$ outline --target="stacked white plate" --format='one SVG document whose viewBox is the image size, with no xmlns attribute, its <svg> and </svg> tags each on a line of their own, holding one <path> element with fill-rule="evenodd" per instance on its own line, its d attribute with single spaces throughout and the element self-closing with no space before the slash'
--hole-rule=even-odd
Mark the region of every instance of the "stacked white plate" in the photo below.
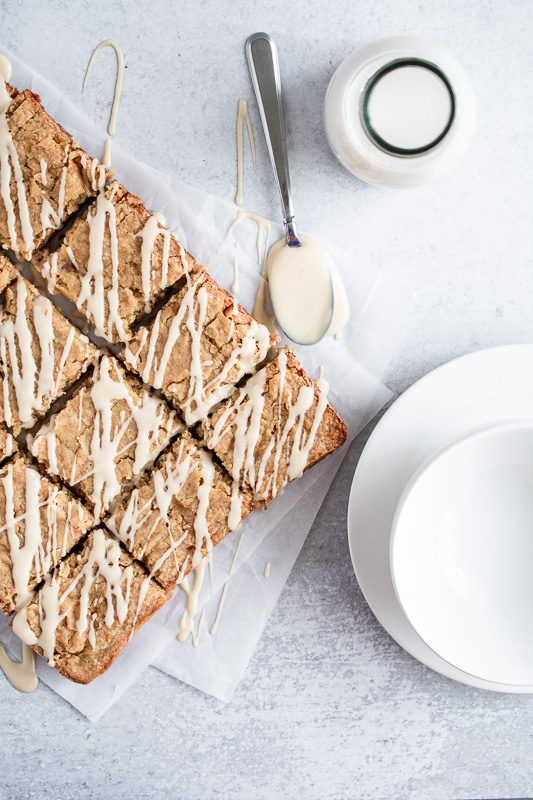
<svg viewBox="0 0 533 800">
<path fill-rule="evenodd" d="M 357 580 L 374 614 L 393 638 L 416 659 L 445 676 L 476 687 L 505 692 L 533 693 L 533 344 L 508 346 L 479 351 L 443 365 L 416 383 L 397 400 L 376 427 L 363 452 L 353 480 L 348 513 L 349 545 Z"/>
</svg>

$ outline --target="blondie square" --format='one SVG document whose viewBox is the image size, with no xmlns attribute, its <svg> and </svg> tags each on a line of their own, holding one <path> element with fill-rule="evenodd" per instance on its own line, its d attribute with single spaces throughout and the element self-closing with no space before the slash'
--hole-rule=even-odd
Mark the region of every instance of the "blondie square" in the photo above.
<svg viewBox="0 0 533 800">
<path fill-rule="evenodd" d="M 252 508 L 251 493 L 232 485 L 231 479 L 214 461 L 210 452 L 199 446 L 188 433 L 183 433 L 159 459 L 155 467 L 118 506 L 106 523 L 134 557 L 143 562 L 152 575 L 166 588 L 173 589 L 199 562 L 202 558 L 232 530 L 236 529 Z"/>
<path fill-rule="evenodd" d="M 265 326 L 257 322 L 225 291 L 212 280 L 205 271 L 187 277 L 186 284 L 159 312 L 149 327 L 142 328 L 126 347 L 123 357 L 128 366 L 140 375 L 144 383 L 162 390 L 166 397 L 180 409 L 187 424 L 192 425 L 205 417 L 215 404 L 228 397 L 236 383 L 244 376 L 253 372 L 256 364 L 264 360 L 274 340 Z"/>
<path fill-rule="evenodd" d="M 11 249 L 20 260 L 29 260 L 35 250 L 43 245 L 54 231 L 62 227 L 69 216 L 75 212 L 88 197 L 95 195 L 99 186 L 103 186 L 108 176 L 104 167 L 95 159 L 90 158 L 65 130 L 48 115 L 41 104 L 39 96 L 26 89 L 21 93 L 0 81 L 0 182 L 0 242 L 4 248 Z"/>
<path fill-rule="evenodd" d="M 104 191 L 100 192 L 95 203 L 77 220 L 66 234 L 59 250 L 36 261 L 36 266 L 47 280 L 49 291 L 65 295 L 94 326 L 97 334 L 110 342 L 128 341 L 132 335 L 132 326 L 153 308 L 162 293 L 181 279 L 185 273 L 194 268 L 195 262 L 161 221 L 161 215 L 149 213 L 139 197 L 131 194 L 117 181 L 113 181 Z"/>
<path fill-rule="evenodd" d="M 0 608 L 8 616 L 19 606 L 27 601 L 30 593 L 50 570 L 54 568 L 94 524 L 93 514 L 65 489 L 44 476 L 21 456 L 17 456 L 0 470 Z"/>
<path fill-rule="evenodd" d="M 106 671 L 133 635 L 169 598 L 171 594 L 150 578 L 144 567 L 132 559 L 122 546 L 101 529 L 97 529 L 86 538 L 78 552 L 74 551 L 49 575 L 30 603 L 18 610 L 12 622 L 13 629 L 20 639 L 46 658 L 49 665 L 53 666 L 68 679 L 86 685 Z"/>
<path fill-rule="evenodd" d="M 96 348 L 54 305 L 20 274 L 17 279 L 6 288 L 4 301 L 0 311 L 0 411 L 3 421 L 18 434 L 22 428 L 32 427 L 39 418 L 46 414 L 50 407 L 88 368 L 95 361 L 97 354 Z"/>
<path fill-rule="evenodd" d="M 267 504 L 290 481 L 300 476 L 304 471 L 341 446 L 346 438 L 346 426 L 325 396 L 308 377 L 291 351 L 281 350 L 274 359 L 252 377 L 208 419 L 201 422 L 207 447 L 212 448 L 235 481 L 253 490 L 254 499 Z"/>
<path fill-rule="evenodd" d="M 166 447 L 174 433 L 181 429 L 181 424 L 175 412 L 168 407 L 165 401 L 151 394 L 112 357 L 103 355 L 96 366 L 94 373 L 83 381 L 61 411 L 51 418 L 50 423 L 40 429 L 31 443 L 31 452 L 51 474 L 57 475 L 86 499 L 94 510 L 96 521 L 108 509 L 112 501 L 136 475 Z"/>
</svg>

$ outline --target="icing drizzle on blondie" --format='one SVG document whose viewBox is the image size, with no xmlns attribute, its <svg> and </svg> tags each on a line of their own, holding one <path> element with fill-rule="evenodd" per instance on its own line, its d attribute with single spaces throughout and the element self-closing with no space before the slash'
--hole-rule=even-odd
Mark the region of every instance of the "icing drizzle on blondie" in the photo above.
<svg viewBox="0 0 533 800">
<path fill-rule="evenodd" d="M 23 427 L 29 427 L 35 423 L 39 414 L 53 402 L 61 392 L 61 385 L 65 366 L 73 345 L 76 329 L 71 326 L 59 358 L 56 359 L 54 344 L 58 342 L 53 323 L 53 306 L 49 300 L 39 294 L 30 298 L 31 312 L 26 302 L 32 289 L 23 277 L 19 276 L 16 283 L 16 310 L 13 318 L 2 311 L 0 315 L 0 363 L 2 367 L 2 386 L 5 421 L 8 427 L 19 421 Z M 38 364 L 33 353 L 33 346 L 38 343 L 40 358 Z M 14 391 L 16 410 L 11 407 L 10 388 Z M 29 312 L 35 333 L 35 338 L 28 324 Z M 85 369 L 93 358 L 87 352 Z"/>
<path fill-rule="evenodd" d="M 47 182 L 47 164 L 43 158 L 40 162 L 40 170 L 42 198 L 40 213 L 41 232 L 37 243 L 34 227 L 32 223 L 28 201 L 27 190 L 17 151 L 9 127 L 7 115 L 12 99 L 7 89 L 7 83 L 11 75 L 11 65 L 4 55 L 0 56 L 0 193 L 6 212 L 11 247 L 16 255 L 31 258 L 35 248 L 45 240 L 50 230 L 56 230 L 61 227 L 65 211 L 65 188 L 70 155 L 74 145 L 72 138 L 66 143 L 58 193 L 56 210 L 45 193 Z M 16 223 L 19 222 L 23 243 L 22 247 L 17 233 Z M 11 185 L 14 180 L 16 191 L 16 204 L 13 199 Z M 96 173 L 98 161 L 91 159 L 93 174 Z M 98 166 L 99 173 L 105 181 L 105 169 Z M 92 189 L 96 189 L 94 178 Z"/>
<path fill-rule="evenodd" d="M 87 397 L 91 404 L 91 422 L 93 429 L 88 455 L 91 470 L 80 475 L 74 456 L 69 483 L 74 486 L 90 476 L 94 479 L 91 495 L 96 519 L 99 520 L 102 513 L 120 492 L 122 487 L 118 472 L 117 463 L 126 453 L 133 459 L 132 472 L 138 475 L 150 460 L 155 458 L 168 441 L 176 415 L 163 401 L 143 389 L 139 398 L 129 389 L 122 369 L 113 357 L 102 356 L 96 368 L 90 389 L 82 388 L 79 393 L 78 433 L 82 433 L 84 423 L 83 408 Z M 54 474 L 59 474 L 56 452 L 56 422 L 59 416 L 55 416 L 48 425 L 41 428 L 32 445 L 32 453 L 37 457 L 44 440 L 50 471 Z M 118 419 L 112 414 L 117 403 L 122 403 Z M 132 442 L 129 438 L 132 430 L 136 433 Z M 161 438 L 161 428 L 168 434 Z"/>
<path fill-rule="evenodd" d="M 258 464 L 255 450 L 264 432 L 262 422 L 265 403 L 265 394 L 271 390 L 272 383 L 267 384 L 267 366 L 255 374 L 231 399 L 211 426 L 204 426 L 207 446 L 214 449 L 228 433 L 233 436 L 232 464 L 231 474 L 234 480 L 233 513 L 239 515 L 239 501 L 238 486 L 243 483 L 251 486 L 257 499 L 266 500 L 275 497 L 287 482 L 300 476 L 306 468 L 315 437 L 328 404 L 327 396 L 320 391 L 314 412 L 315 391 L 313 386 L 300 385 L 296 398 L 284 392 L 287 370 L 287 352 L 281 349 L 277 357 L 279 372 L 279 389 L 275 402 L 277 409 L 277 421 Z M 304 429 L 304 420 L 309 413 L 313 414 L 311 427 L 307 435 Z M 287 466 L 284 475 L 279 471 L 282 453 L 286 459 Z M 282 419 L 282 408 L 285 402 L 287 406 L 286 418 Z"/>
<path fill-rule="evenodd" d="M 96 201 L 87 212 L 87 223 L 89 227 L 89 256 L 86 265 L 78 265 L 73 250 L 67 246 L 66 252 L 78 274 L 80 285 L 78 295 L 73 299 L 78 310 L 85 315 L 94 326 L 97 335 L 111 341 L 126 341 L 131 335 L 125 326 L 121 313 L 119 235 L 117 228 L 117 214 L 114 198 L 121 185 L 115 181 L 105 188 L 105 172 L 100 175 L 99 190 Z M 149 216 L 141 230 L 133 236 L 142 240 L 140 273 L 145 312 L 150 311 L 153 292 L 157 294 L 167 287 L 171 234 L 165 226 L 165 220 L 162 214 L 155 212 Z M 55 292 L 58 279 L 59 261 L 59 252 L 54 252 L 40 267 L 51 293 Z M 154 254 L 157 240 L 161 235 L 163 242 L 160 275 L 154 265 Z M 177 243 L 182 264 L 187 268 L 187 256 L 181 244 Z M 105 266 L 105 255 L 108 251 L 107 241 L 109 245 L 110 271 Z"/>
<path fill-rule="evenodd" d="M 83 519 L 83 508 L 81 504 L 69 498 L 66 503 L 66 518 L 60 529 L 58 515 L 59 498 L 62 493 L 60 488 L 42 479 L 39 473 L 28 465 L 23 465 L 24 474 L 25 512 L 16 517 L 15 500 L 14 467 L 13 463 L 8 463 L 3 469 L 0 478 L 5 498 L 5 522 L 0 530 L 6 531 L 9 547 L 9 555 L 17 607 L 28 601 L 31 572 L 35 571 L 35 583 L 39 582 L 45 574 L 51 570 L 57 561 L 65 556 L 72 542 L 74 534 L 72 523 L 76 515 L 81 523 Z M 24 522 L 24 535 L 22 544 L 17 533 L 17 525 Z M 46 508 L 46 526 L 41 524 L 41 508 Z M 62 545 L 59 550 L 59 542 L 62 538 Z"/>
<path fill-rule="evenodd" d="M 130 593 L 133 570 L 132 565 L 122 568 L 119 562 L 121 552 L 119 543 L 108 538 L 101 529 L 96 529 L 93 538 L 87 561 L 61 594 L 62 563 L 53 573 L 46 576 L 44 584 L 40 591 L 39 616 L 40 634 L 35 633 L 27 621 L 27 605 L 19 609 L 13 620 L 13 630 L 25 644 L 40 647 L 49 665 L 54 667 L 56 644 L 56 630 L 70 610 L 70 604 L 66 601 L 79 584 L 81 588 L 78 601 L 79 609 L 75 623 L 78 635 L 87 632 L 88 641 L 94 650 L 96 643 L 95 625 L 96 613 L 92 613 L 89 605 L 93 588 L 100 579 L 105 580 L 106 611 L 104 619 L 106 627 L 111 628 L 117 619 L 122 625 L 126 619 L 130 603 Z"/>
<path fill-rule="evenodd" d="M 227 398 L 233 390 L 233 386 L 243 375 L 253 372 L 255 365 L 266 357 L 270 346 L 269 330 L 251 318 L 241 342 L 234 347 L 218 373 L 208 380 L 204 379 L 204 369 L 211 365 L 202 360 L 202 341 L 207 323 L 208 291 L 204 283 L 205 275 L 201 272 L 194 276 L 186 275 L 187 286 L 177 312 L 167 330 L 162 335 L 167 336 L 161 356 L 156 356 L 156 346 L 160 337 L 160 321 L 163 311 L 157 315 L 151 328 L 144 328 L 135 353 L 130 344 L 126 347 L 124 355 L 127 363 L 141 375 L 143 381 L 158 389 L 165 388 L 172 394 L 172 388 L 165 385 L 166 373 L 172 353 L 182 335 L 190 335 L 190 361 L 187 373 L 189 381 L 188 393 L 182 408 L 186 423 L 192 425 L 206 417 L 215 404 Z M 239 308 L 235 300 L 231 314 L 232 334 Z M 137 366 L 141 358 L 145 361 L 142 370 Z"/>
</svg>

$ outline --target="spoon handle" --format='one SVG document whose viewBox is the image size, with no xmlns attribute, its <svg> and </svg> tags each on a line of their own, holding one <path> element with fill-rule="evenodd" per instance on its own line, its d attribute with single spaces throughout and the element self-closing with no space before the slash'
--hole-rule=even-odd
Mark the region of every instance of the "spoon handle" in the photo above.
<svg viewBox="0 0 533 800">
<path fill-rule="evenodd" d="M 290 181 L 283 111 L 280 72 L 277 48 L 272 38 L 267 33 L 256 33 L 249 37 L 246 43 L 247 58 L 269 152 L 280 196 L 288 246 L 301 246 L 294 224 L 294 214 L 290 188 Z"/>
</svg>

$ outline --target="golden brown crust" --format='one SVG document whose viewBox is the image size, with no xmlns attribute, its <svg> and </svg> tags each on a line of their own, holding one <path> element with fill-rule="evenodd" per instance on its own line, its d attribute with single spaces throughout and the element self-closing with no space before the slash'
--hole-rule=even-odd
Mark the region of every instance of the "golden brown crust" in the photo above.
<svg viewBox="0 0 533 800">
<path fill-rule="evenodd" d="M 229 519 L 232 503 L 232 480 L 213 460 L 210 453 L 199 446 L 189 434 L 182 434 L 159 459 L 155 467 L 119 505 L 106 523 L 121 540 L 133 556 L 143 562 L 157 580 L 168 589 L 173 589 L 207 553 L 230 532 Z M 235 500 L 239 509 L 234 526 L 252 511 L 252 499 L 250 491 L 241 491 Z M 200 504 L 202 488 L 209 487 L 207 509 L 203 512 Z"/>
<path fill-rule="evenodd" d="M 97 200 L 66 234 L 62 246 L 52 255 L 36 261 L 36 265 L 48 281 L 50 290 L 64 294 L 96 327 L 96 332 L 111 342 L 128 341 L 132 335 L 132 326 L 153 308 L 162 293 L 181 279 L 185 273 L 195 268 L 195 261 L 181 246 L 172 234 L 168 241 L 168 262 L 166 256 L 164 235 L 157 235 L 152 252 L 148 297 L 145 297 L 142 270 L 143 229 L 152 216 L 139 197 L 130 193 L 117 181 L 113 181 Z M 105 305 L 103 322 L 99 322 L 86 302 L 78 302 L 82 288 L 85 293 L 89 290 L 84 283 L 89 270 L 91 221 L 103 213 L 104 206 L 112 214 L 107 213 L 103 249 L 97 253 L 101 263 L 98 267 L 98 276 L 91 278 L 101 287 Z M 112 318 L 110 307 L 115 301 L 123 332 L 119 330 Z M 118 258 L 116 271 L 113 266 L 112 233 L 115 229 Z M 157 227 L 161 232 L 167 230 L 160 223 Z M 115 285 L 118 293 L 115 297 Z"/>
<path fill-rule="evenodd" d="M 75 552 L 66 558 L 53 573 L 51 580 L 58 587 L 58 596 L 63 598 L 59 608 L 60 617 L 64 615 L 56 628 L 53 652 L 54 667 L 69 680 L 82 684 L 88 684 L 107 670 L 136 631 L 156 613 L 172 595 L 149 577 L 143 565 L 132 559 L 122 546 L 98 528 L 87 537 L 80 552 Z M 30 630 L 37 638 L 42 634 L 40 608 L 46 608 L 46 600 L 40 598 L 44 589 L 40 589 L 24 612 Z M 103 541 L 106 562 L 115 564 L 111 582 L 104 566 L 98 558 L 90 570 L 91 578 L 87 579 L 87 564 L 94 555 L 94 549 L 100 547 Z M 33 645 L 36 652 L 43 656 L 43 647 L 38 643 Z M 121 606 L 126 609 L 124 619 L 119 619 Z"/>
<path fill-rule="evenodd" d="M 23 180 L 30 224 L 33 234 L 31 243 L 24 240 L 16 181 L 12 169 L 10 181 L 10 195 L 15 213 L 15 241 L 11 236 L 8 223 L 8 211 L 4 202 L 0 197 L 0 241 L 4 247 L 11 249 L 21 260 L 29 259 L 33 251 L 44 244 L 52 233 L 64 223 L 70 215 L 74 213 L 86 199 L 96 193 L 98 171 L 105 169 L 100 166 L 96 169 L 96 160 L 91 159 L 63 128 L 48 115 L 41 104 L 39 96 L 26 89 L 21 93 L 11 90 L 12 101 L 6 113 L 7 124 L 17 153 Z M 50 204 L 53 214 L 49 215 L 43 206 L 46 202 Z M 52 219 L 54 213 L 59 218 Z"/>
</svg>

